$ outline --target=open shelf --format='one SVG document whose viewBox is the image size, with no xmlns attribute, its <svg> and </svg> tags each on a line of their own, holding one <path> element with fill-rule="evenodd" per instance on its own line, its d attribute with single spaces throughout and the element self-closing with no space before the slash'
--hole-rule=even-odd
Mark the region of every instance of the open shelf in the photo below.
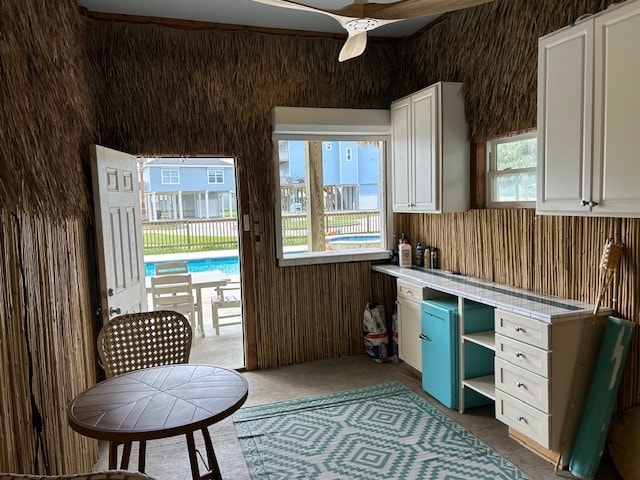
<svg viewBox="0 0 640 480">
<path fill-rule="evenodd" d="M 489 398 L 495 401 L 495 384 L 494 375 L 488 375 L 480 377 L 470 378 L 465 379 L 462 383 L 464 386 L 476 391 Z"/>
<path fill-rule="evenodd" d="M 462 340 L 471 342 L 492 350 L 495 351 L 495 331 L 484 331 L 480 332 L 462 335 Z"/>
</svg>

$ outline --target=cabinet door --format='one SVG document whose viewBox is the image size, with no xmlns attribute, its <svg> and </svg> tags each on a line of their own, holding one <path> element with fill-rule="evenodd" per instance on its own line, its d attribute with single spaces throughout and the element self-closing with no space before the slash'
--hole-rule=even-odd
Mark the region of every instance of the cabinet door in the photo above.
<svg viewBox="0 0 640 480">
<path fill-rule="evenodd" d="M 411 103 L 409 97 L 393 103 L 391 107 L 392 141 L 392 173 L 393 179 L 392 184 L 393 212 L 408 212 L 412 210 L 412 189 L 409 182 L 413 179 L 412 170 L 412 142 L 411 119 Z"/>
<path fill-rule="evenodd" d="M 592 120 L 593 72 L 593 21 L 591 20 L 540 39 L 538 53 L 538 181 L 537 210 L 541 213 L 586 213 L 590 210 L 582 201 L 591 199 Z"/>
<path fill-rule="evenodd" d="M 414 209 L 421 211 L 437 211 L 439 204 L 439 182 L 440 174 L 438 149 L 439 111 L 438 86 L 436 85 L 419 92 L 412 97 L 413 114 L 414 164 L 413 186 L 414 190 Z"/>
<path fill-rule="evenodd" d="M 594 107 L 594 199 L 599 204 L 593 208 L 594 214 L 603 215 L 640 216 L 640 189 L 637 182 L 640 177 L 640 96 L 638 84 L 640 77 L 640 55 L 638 49 L 640 42 L 640 2 L 632 2 L 606 12 L 595 18 L 595 72 L 594 87 L 596 93 Z"/>
<path fill-rule="evenodd" d="M 398 299 L 398 332 L 399 358 L 420 372 L 422 371 L 422 344 L 419 336 L 421 328 L 420 307 L 419 303 Z"/>
</svg>

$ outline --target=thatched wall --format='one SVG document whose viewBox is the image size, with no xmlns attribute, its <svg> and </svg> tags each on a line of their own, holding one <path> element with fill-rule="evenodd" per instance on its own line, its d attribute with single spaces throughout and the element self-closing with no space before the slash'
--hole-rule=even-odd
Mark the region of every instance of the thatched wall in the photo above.
<svg viewBox="0 0 640 480">
<path fill-rule="evenodd" d="M 87 43 L 97 102 L 98 143 L 136 154 L 223 154 L 237 157 L 238 173 L 247 183 L 247 194 L 250 199 L 249 214 L 259 222 L 262 248 L 257 252 L 252 241 L 243 244 L 243 268 L 253 270 L 255 275 L 254 310 L 246 309 L 245 317 L 257 342 L 257 367 L 264 368 L 363 352 L 360 317 L 372 290 L 369 263 L 277 268 L 274 252 L 274 218 L 276 165 L 273 159 L 271 136 L 271 110 L 275 106 L 386 108 L 394 97 L 393 48 L 373 44 L 361 58 L 341 64 L 336 61 L 342 41 L 314 38 L 297 39 L 255 33 L 220 31 L 190 31 L 158 26 L 90 21 L 87 30 Z"/>
<path fill-rule="evenodd" d="M 85 162 L 93 115 L 89 84 L 85 76 L 81 22 L 75 0 L 3 0 L 0 4 L 0 434 L 0 472 L 74 472 L 91 469 L 98 445 L 72 432 L 66 418 L 66 406 L 73 396 L 95 383 L 95 356 L 90 275 L 91 261 L 87 223 L 90 202 Z"/>
</svg>

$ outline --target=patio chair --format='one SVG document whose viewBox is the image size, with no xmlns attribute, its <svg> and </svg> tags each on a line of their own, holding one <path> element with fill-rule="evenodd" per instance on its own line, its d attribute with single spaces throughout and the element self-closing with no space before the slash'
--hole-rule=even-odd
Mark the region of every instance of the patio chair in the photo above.
<svg viewBox="0 0 640 480">
<path fill-rule="evenodd" d="M 163 310 L 120 315 L 112 319 L 102 327 L 99 333 L 97 343 L 99 358 L 106 375 L 109 378 L 135 370 L 161 365 L 188 363 L 192 340 L 192 330 L 190 324 L 183 314 L 174 311 Z M 144 470 L 146 442 L 140 441 L 138 465 L 140 469 Z M 122 461 L 127 463 L 130 455 L 132 443 L 127 441 L 124 445 Z M 116 476 L 113 480 L 120 479 Z"/>
<path fill-rule="evenodd" d="M 212 315 L 212 324 L 216 335 L 219 336 L 220 332 L 220 328 L 225 326 L 240 325 L 242 322 L 241 312 L 234 311 L 242 306 L 240 290 L 240 281 L 229 281 L 224 286 L 216 287 L 216 293 L 211 297 Z M 231 318 L 236 316 L 238 320 L 230 322 L 220 323 L 220 319 Z"/>
<path fill-rule="evenodd" d="M 176 261 L 174 262 L 164 262 L 155 264 L 154 269 L 155 275 L 180 274 L 188 273 L 188 265 L 186 261 Z"/>
<path fill-rule="evenodd" d="M 119 471 L 111 470 L 107 471 L 78 474 L 56 475 L 38 475 L 28 474 L 6 473 L 0 473 L 0 480 L 153 480 L 153 478 L 143 473 L 118 470 Z"/>
<path fill-rule="evenodd" d="M 176 274 L 172 273 L 155 276 L 151 278 L 151 285 L 152 305 L 154 310 L 172 310 L 180 313 L 188 317 L 193 331 L 195 331 L 196 319 L 196 303 L 193 296 L 193 289 L 191 279 L 191 274 Z"/>
</svg>

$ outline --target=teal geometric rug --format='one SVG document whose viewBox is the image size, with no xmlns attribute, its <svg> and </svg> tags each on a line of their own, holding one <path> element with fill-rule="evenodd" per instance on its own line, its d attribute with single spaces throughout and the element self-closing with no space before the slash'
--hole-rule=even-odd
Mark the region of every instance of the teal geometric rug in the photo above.
<svg viewBox="0 0 640 480">
<path fill-rule="evenodd" d="M 427 401 L 400 383 L 394 382 L 373 387 L 240 409 L 234 414 L 233 418 L 251 476 L 255 480 L 297 479 L 312 480 L 498 480 L 530 479 L 527 476 L 464 428 L 450 419 Z"/>
</svg>

